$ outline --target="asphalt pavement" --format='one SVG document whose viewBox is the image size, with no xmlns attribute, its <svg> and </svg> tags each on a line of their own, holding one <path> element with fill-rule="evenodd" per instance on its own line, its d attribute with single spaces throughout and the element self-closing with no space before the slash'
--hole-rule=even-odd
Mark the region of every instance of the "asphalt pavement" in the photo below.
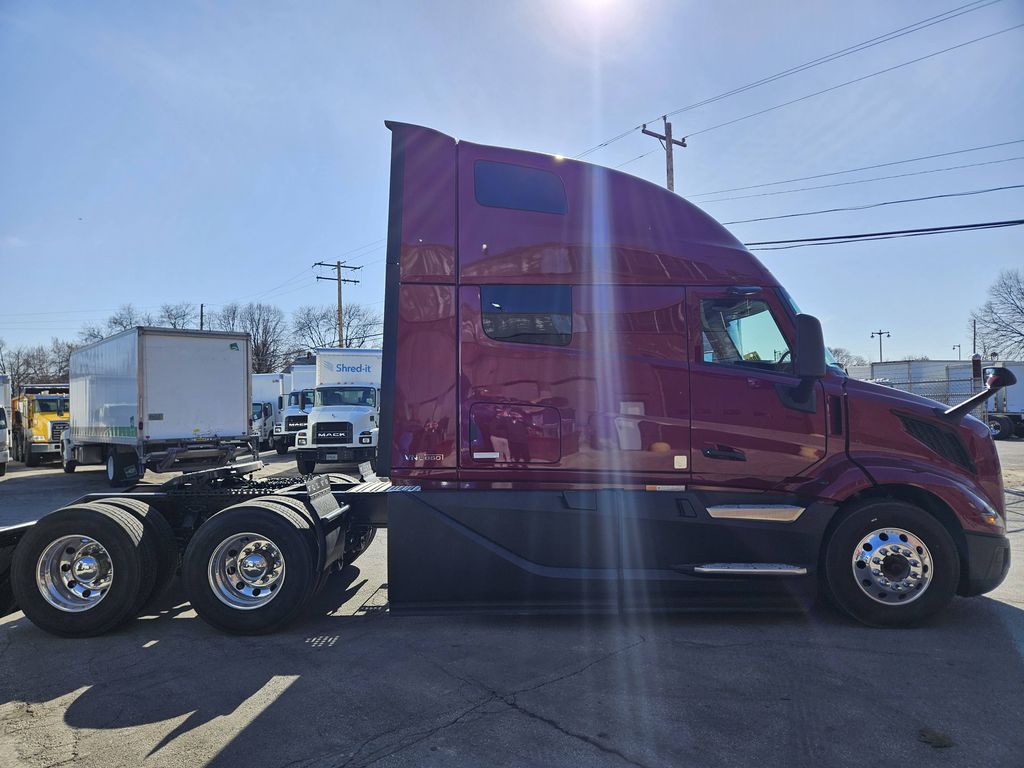
<svg viewBox="0 0 1024 768">
<path fill-rule="evenodd" d="M 331 581 L 304 618 L 281 633 L 262 637 L 232 637 L 215 632 L 197 618 L 177 590 L 161 610 L 110 635 L 88 640 L 60 640 L 38 631 L 19 613 L 0 621 L 0 766 L 366 766 L 859 766 L 865 765 L 1016 766 L 1024 753 L 1024 572 L 1018 565 L 999 589 L 984 598 L 959 599 L 927 626 L 912 630 L 869 630 L 822 606 L 806 614 L 721 613 L 650 616 L 471 617 L 467 616 L 398 617 L 387 614 L 386 532 L 382 532 L 366 554 Z M 33 497 L 49 508 L 105 484 L 102 476 L 64 476 L 59 469 L 37 475 L 51 493 L 32 492 L 14 472 L 0 482 L 0 508 L 28 515 Z M 1024 555 L 1024 483 L 1009 484 L 1010 535 L 1017 564 Z M 1024 441 L 999 444 L 1008 478 L 1024 473 Z M 272 455 L 267 472 L 290 471 L 294 464 Z"/>
</svg>

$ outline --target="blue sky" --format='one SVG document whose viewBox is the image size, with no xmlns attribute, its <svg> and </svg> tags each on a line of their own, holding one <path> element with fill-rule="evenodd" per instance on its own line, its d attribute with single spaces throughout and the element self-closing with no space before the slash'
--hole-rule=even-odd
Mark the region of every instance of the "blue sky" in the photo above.
<svg viewBox="0 0 1024 768">
<path fill-rule="evenodd" d="M 0 260 L 6 288 L 0 307 L 0 337 L 13 345 L 67 336 L 128 301 L 146 309 L 185 299 L 215 308 L 231 300 L 265 299 L 289 311 L 303 303 L 332 303 L 333 284 L 315 281 L 311 263 L 340 257 L 365 266 L 346 298 L 381 305 L 390 136 L 385 118 L 424 124 L 468 140 L 572 155 L 663 113 L 958 6 L 965 2 L 671 2 L 667 0 L 531 2 L 62 3 L 10 2 L 0 5 Z M 1024 29 L 1019 29 L 694 138 L 676 156 L 676 189 L 685 196 L 1024 138 Z M 891 329 L 885 356 L 955 357 L 953 343 L 969 349 L 968 317 L 1000 269 L 1024 266 L 1024 230 L 1010 229 L 759 253 L 804 309 L 822 318 L 828 343 L 877 356 L 870 330 Z M 1003 0 L 958 18 L 673 118 L 675 135 L 683 135 L 1024 22 L 1024 0 Z M 731 226 L 744 242 L 1022 218 L 1024 189 L 866 210 Z M 695 202 L 725 221 L 1024 183 L 1024 160 L 871 183 L 714 203 L 698 196 Z M 824 180 L 839 181 L 1024 156 L 1024 143 Z M 635 133 L 586 158 L 613 167 L 656 147 L 655 140 Z M 622 169 L 663 184 L 664 155 L 656 151 Z"/>
</svg>

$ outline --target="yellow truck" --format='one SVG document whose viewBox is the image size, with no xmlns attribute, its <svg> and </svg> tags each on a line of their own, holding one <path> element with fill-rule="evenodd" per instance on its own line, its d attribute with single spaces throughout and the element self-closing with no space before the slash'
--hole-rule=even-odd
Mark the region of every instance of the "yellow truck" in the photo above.
<svg viewBox="0 0 1024 768">
<path fill-rule="evenodd" d="M 11 435 L 13 458 L 30 467 L 37 466 L 43 458 L 60 460 L 62 433 L 68 428 L 70 420 L 69 387 L 63 384 L 20 385 L 12 401 Z"/>
</svg>

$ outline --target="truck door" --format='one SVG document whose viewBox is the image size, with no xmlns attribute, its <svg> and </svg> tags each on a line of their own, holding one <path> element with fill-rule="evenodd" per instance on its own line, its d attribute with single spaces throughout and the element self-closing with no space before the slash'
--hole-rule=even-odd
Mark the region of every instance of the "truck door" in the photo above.
<svg viewBox="0 0 1024 768">
<path fill-rule="evenodd" d="M 796 406 L 785 394 L 800 382 L 792 373 L 792 325 L 774 289 L 725 287 L 719 288 L 695 288 L 687 291 L 691 354 L 692 454 L 693 482 L 768 490 L 789 478 L 799 476 L 825 456 L 826 450 L 824 397 L 819 383 L 815 385 L 813 410 Z"/>
</svg>

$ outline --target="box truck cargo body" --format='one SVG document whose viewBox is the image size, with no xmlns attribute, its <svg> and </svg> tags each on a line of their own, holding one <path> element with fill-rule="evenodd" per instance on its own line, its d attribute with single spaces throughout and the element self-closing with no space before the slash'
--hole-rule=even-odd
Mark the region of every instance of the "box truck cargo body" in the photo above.
<svg viewBox="0 0 1024 768">
<path fill-rule="evenodd" d="M 72 415 L 70 427 L 64 439 L 63 466 L 68 473 L 81 464 L 107 464 L 109 480 L 115 485 L 137 479 L 148 469 L 158 472 L 223 464 L 233 461 L 236 455 L 251 456 L 250 432 L 251 396 L 249 339 L 248 334 L 137 327 L 74 351 L 70 359 L 70 395 L 82 404 Z"/>
<path fill-rule="evenodd" d="M 147 556 L 105 513 L 105 505 L 141 502 L 185 544 L 181 578 L 194 610 L 212 625 L 234 632 L 269 632 L 296 617 L 332 565 L 349 563 L 366 549 L 375 528 L 387 524 L 389 610 L 394 613 L 436 610 L 587 610 L 625 612 L 696 607 L 803 607 L 824 591 L 848 614 L 873 627 L 915 625 L 942 610 L 954 596 L 988 593 L 1005 579 L 1011 557 L 999 460 L 988 426 L 966 414 L 1016 380 L 1010 369 L 994 366 L 983 370 L 984 391 L 953 408 L 897 389 L 851 379 L 828 361 L 818 320 L 801 312 L 777 279 L 725 228 L 681 197 L 627 174 L 560 157 L 460 141 L 425 127 L 390 122 L 392 145 L 377 477 L 365 467 L 361 483 L 337 475 L 245 481 L 239 471 L 219 467 L 134 493 L 88 495 L 104 509 L 63 508 L 0 543 L 20 537 L 11 567 L 13 594 L 33 622 L 57 634 L 97 634 L 123 622 L 147 596 L 137 580 L 118 579 Z M 113 565 L 114 580 L 104 598 L 62 574 L 79 566 L 93 578 L 96 556 Z M 61 547 L 85 520 L 110 548 Z M 80 610 L 70 616 L 58 607 L 63 599 Z"/>
<path fill-rule="evenodd" d="M 378 438 L 379 397 L 382 350 L 321 348 L 316 350 L 317 361 L 314 406 L 309 414 L 307 425 L 296 437 L 296 458 L 298 470 L 303 474 L 311 474 L 319 463 L 355 463 L 375 460 Z"/>
</svg>

